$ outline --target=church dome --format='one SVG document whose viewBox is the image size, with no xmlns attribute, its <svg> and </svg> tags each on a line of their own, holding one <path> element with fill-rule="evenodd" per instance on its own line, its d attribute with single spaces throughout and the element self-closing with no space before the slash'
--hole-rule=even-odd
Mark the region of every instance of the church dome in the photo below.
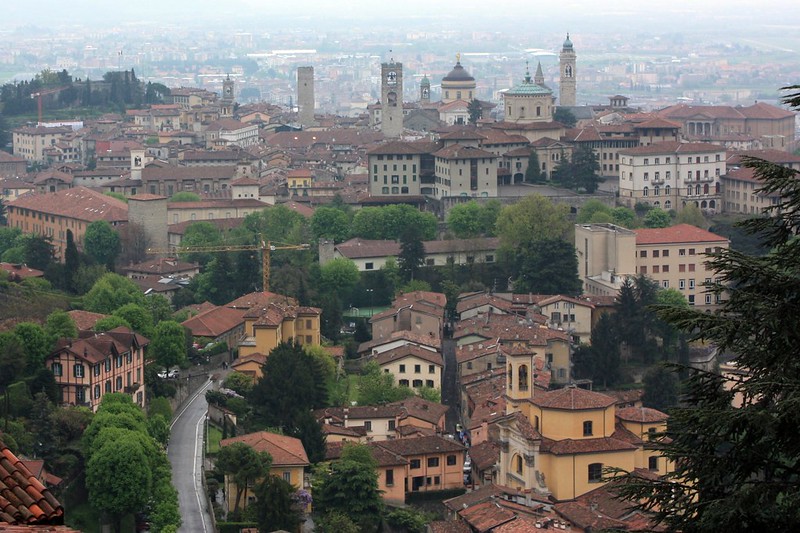
<svg viewBox="0 0 800 533">
<path fill-rule="evenodd" d="M 567 34 L 566 38 L 563 44 L 563 48 L 566 49 L 571 49 L 573 48 L 573 44 L 571 41 L 569 37 L 569 34 Z"/>
<path fill-rule="evenodd" d="M 461 82 L 468 81 L 475 81 L 473 77 L 468 73 L 460 63 L 458 60 L 454 67 L 443 79 L 443 81 Z"/>
<path fill-rule="evenodd" d="M 427 76 L 428 75 L 424 75 L 423 79 L 421 81 L 420 85 L 423 86 L 430 86 L 430 81 Z"/>
</svg>

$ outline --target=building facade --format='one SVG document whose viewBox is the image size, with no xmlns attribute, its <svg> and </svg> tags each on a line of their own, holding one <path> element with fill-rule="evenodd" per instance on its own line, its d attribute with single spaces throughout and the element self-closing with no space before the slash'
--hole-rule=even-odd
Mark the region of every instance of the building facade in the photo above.
<svg viewBox="0 0 800 533">
<path fill-rule="evenodd" d="M 560 77 L 560 83 L 559 88 L 560 92 L 559 99 L 559 105 L 564 106 L 577 106 L 576 87 L 576 55 L 573 44 L 568 33 L 562 47 L 562 49 L 559 55 Z"/>
<path fill-rule="evenodd" d="M 381 68 L 381 130 L 386 138 L 396 138 L 401 136 L 403 131 L 403 69 L 402 64 L 391 59 L 389 63 L 382 63 Z"/>
<path fill-rule="evenodd" d="M 313 66 L 297 67 L 297 92 L 298 120 L 301 126 L 305 128 L 311 127 L 315 125 L 314 113 L 315 109 L 314 76 L 314 70 Z"/>
</svg>

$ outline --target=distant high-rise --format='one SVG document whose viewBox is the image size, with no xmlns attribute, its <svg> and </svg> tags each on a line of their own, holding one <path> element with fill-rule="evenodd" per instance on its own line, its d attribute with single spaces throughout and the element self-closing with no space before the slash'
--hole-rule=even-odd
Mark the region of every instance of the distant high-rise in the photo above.
<svg viewBox="0 0 800 533">
<path fill-rule="evenodd" d="M 314 116 L 315 110 L 314 81 L 314 70 L 312 66 L 298 67 L 297 72 L 297 96 L 299 123 L 304 127 L 310 127 L 316 124 Z"/>
<path fill-rule="evenodd" d="M 382 63 L 381 68 L 381 130 L 387 138 L 400 137 L 403 131 L 403 86 L 402 63 L 398 63 L 391 59 L 389 63 Z"/>
<path fill-rule="evenodd" d="M 560 85 L 559 106 L 576 106 L 576 54 L 568 33 L 563 44 L 562 49 L 559 55 L 560 71 Z"/>
</svg>

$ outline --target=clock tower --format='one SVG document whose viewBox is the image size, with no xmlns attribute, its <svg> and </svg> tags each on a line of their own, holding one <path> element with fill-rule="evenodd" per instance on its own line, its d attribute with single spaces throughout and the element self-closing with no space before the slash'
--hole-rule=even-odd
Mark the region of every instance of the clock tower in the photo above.
<svg viewBox="0 0 800 533">
<path fill-rule="evenodd" d="M 381 68 L 381 130 L 387 138 L 400 137 L 403 131 L 403 87 L 402 64 L 391 59 L 389 63 L 382 63 Z"/>
<path fill-rule="evenodd" d="M 576 54 L 568 33 L 563 44 L 562 49 L 559 55 L 560 71 L 560 85 L 559 106 L 576 106 Z"/>
<path fill-rule="evenodd" d="M 220 110 L 220 117 L 230 118 L 233 114 L 234 94 L 234 82 L 228 74 L 225 80 L 223 80 L 223 86 Z"/>
<path fill-rule="evenodd" d="M 420 102 L 424 104 L 430 103 L 430 91 L 431 87 L 430 82 L 426 74 L 421 81 L 420 86 Z"/>
</svg>

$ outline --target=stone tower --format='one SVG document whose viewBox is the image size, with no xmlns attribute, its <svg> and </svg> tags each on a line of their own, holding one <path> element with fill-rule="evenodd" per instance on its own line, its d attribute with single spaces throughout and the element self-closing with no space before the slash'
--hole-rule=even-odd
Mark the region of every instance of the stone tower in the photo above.
<svg viewBox="0 0 800 533">
<path fill-rule="evenodd" d="M 563 44 L 562 49 L 559 55 L 560 71 L 560 87 L 559 106 L 576 106 L 576 54 L 568 33 Z"/>
<path fill-rule="evenodd" d="M 298 67 L 297 72 L 297 90 L 298 118 L 300 124 L 305 128 L 307 128 L 315 125 L 314 113 L 315 109 L 314 82 L 314 70 L 312 66 Z"/>
<path fill-rule="evenodd" d="M 223 82 L 223 87 L 220 110 L 220 116 L 228 118 L 233 116 L 234 96 L 234 82 L 228 74 L 226 78 Z"/>
<path fill-rule="evenodd" d="M 401 137 L 403 130 L 403 86 L 402 63 L 397 63 L 392 59 L 387 63 L 382 63 L 381 68 L 381 130 L 387 138 L 392 138 Z"/>
<path fill-rule="evenodd" d="M 426 74 L 421 81 L 420 86 L 420 102 L 425 104 L 430 103 L 430 81 Z"/>
</svg>

